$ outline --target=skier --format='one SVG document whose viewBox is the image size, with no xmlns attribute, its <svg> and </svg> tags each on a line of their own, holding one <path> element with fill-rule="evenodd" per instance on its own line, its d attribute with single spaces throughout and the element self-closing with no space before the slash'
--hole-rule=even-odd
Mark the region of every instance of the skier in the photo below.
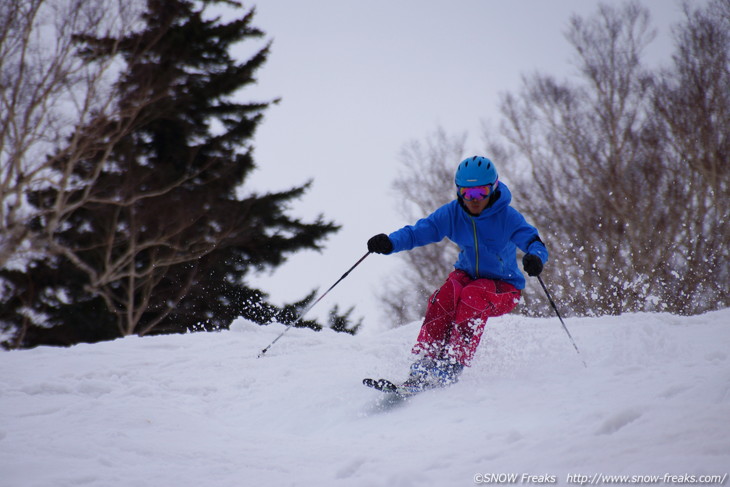
<svg viewBox="0 0 730 487">
<path fill-rule="evenodd" d="M 367 241 L 368 252 L 390 254 L 437 242 L 447 237 L 459 246 L 460 250 L 454 269 L 448 276 L 445 282 L 429 299 L 426 314 L 415 345 L 411 351 L 418 356 L 410 368 L 409 378 L 401 385 L 408 393 L 455 383 L 465 366 L 469 366 L 479 343 L 488 318 L 503 315 L 513 310 L 519 301 L 526 280 L 517 265 L 516 248 L 521 249 L 525 254 L 522 260 L 524 270 L 530 276 L 539 276 L 548 257 L 548 252 L 537 231 L 519 212 L 510 206 L 511 194 L 507 186 L 499 181 L 497 170 L 493 162 L 485 157 L 475 156 L 461 161 L 455 173 L 456 199 L 440 207 L 429 216 L 389 234 L 377 234 Z"/>
</svg>

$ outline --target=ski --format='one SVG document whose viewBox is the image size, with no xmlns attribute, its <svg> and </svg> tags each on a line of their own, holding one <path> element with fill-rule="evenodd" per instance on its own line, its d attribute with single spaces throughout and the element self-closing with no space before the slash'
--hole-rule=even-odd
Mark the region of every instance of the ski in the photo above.
<svg viewBox="0 0 730 487">
<path fill-rule="evenodd" d="M 363 384 L 368 387 L 378 390 L 387 394 L 393 394 L 404 398 L 412 396 L 422 391 L 411 388 L 405 387 L 402 385 L 396 384 L 386 379 L 379 379 L 365 378 L 363 380 Z"/>
</svg>

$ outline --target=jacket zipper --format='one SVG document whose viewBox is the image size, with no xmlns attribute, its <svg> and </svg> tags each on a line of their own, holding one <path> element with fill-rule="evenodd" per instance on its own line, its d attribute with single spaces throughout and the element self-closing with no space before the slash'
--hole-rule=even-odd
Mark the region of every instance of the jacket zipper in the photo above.
<svg viewBox="0 0 730 487">
<path fill-rule="evenodd" d="M 473 229 L 474 240 L 475 248 L 475 278 L 478 279 L 480 278 L 479 273 L 479 254 L 478 241 L 476 223 L 474 218 L 470 217 L 472 223 Z"/>
</svg>

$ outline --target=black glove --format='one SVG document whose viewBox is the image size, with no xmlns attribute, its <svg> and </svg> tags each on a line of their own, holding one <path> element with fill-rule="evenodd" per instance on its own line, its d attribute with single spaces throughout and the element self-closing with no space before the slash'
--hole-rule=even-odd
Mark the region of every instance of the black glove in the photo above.
<svg viewBox="0 0 730 487">
<path fill-rule="evenodd" d="M 370 252 L 382 254 L 389 254 L 393 249 L 393 245 L 389 237 L 385 234 L 378 234 L 369 239 L 367 245 L 369 253 Z"/>
<path fill-rule="evenodd" d="M 528 275 L 532 277 L 539 276 L 543 269 L 543 263 L 539 257 L 533 254 L 526 254 L 523 258 L 523 267 L 525 271 Z"/>
</svg>

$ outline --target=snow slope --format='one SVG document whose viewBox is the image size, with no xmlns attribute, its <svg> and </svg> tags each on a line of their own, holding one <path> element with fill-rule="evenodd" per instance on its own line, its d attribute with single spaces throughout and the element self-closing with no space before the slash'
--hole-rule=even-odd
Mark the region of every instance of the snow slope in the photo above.
<svg viewBox="0 0 730 487">
<path fill-rule="evenodd" d="M 263 328 L 239 319 L 228 332 L 144 338 L 131 337 L 107 343 L 0 353 L 0 486 L 333 486 L 470 486 L 490 481 L 528 485 L 546 481 L 563 486 L 579 480 L 581 474 L 608 484 L 610 475 L 628 475 L 624 486 L 640 476 L 661 475 L 654 484 L 670 484 L 692 479 L 727 485 L 730 466 L 730 309 L 689 318 L 650 313 L 566 321 L 588 365 L 585 369 L 556 319 L 533 319 L 512 315 L 491 320 L 474 364 L 452 388 L 424 393 L 403 404 L 387 405 L 380 394 L 361 385 L 363 376 L 404 377 L 419 323 L 378 334 L 349 335 L 293 329 L 260 360 L 255 356 L 284 329 L 280 324 Z M 719 480 L 698 476 L 719 475 Z"/>
</svg>

